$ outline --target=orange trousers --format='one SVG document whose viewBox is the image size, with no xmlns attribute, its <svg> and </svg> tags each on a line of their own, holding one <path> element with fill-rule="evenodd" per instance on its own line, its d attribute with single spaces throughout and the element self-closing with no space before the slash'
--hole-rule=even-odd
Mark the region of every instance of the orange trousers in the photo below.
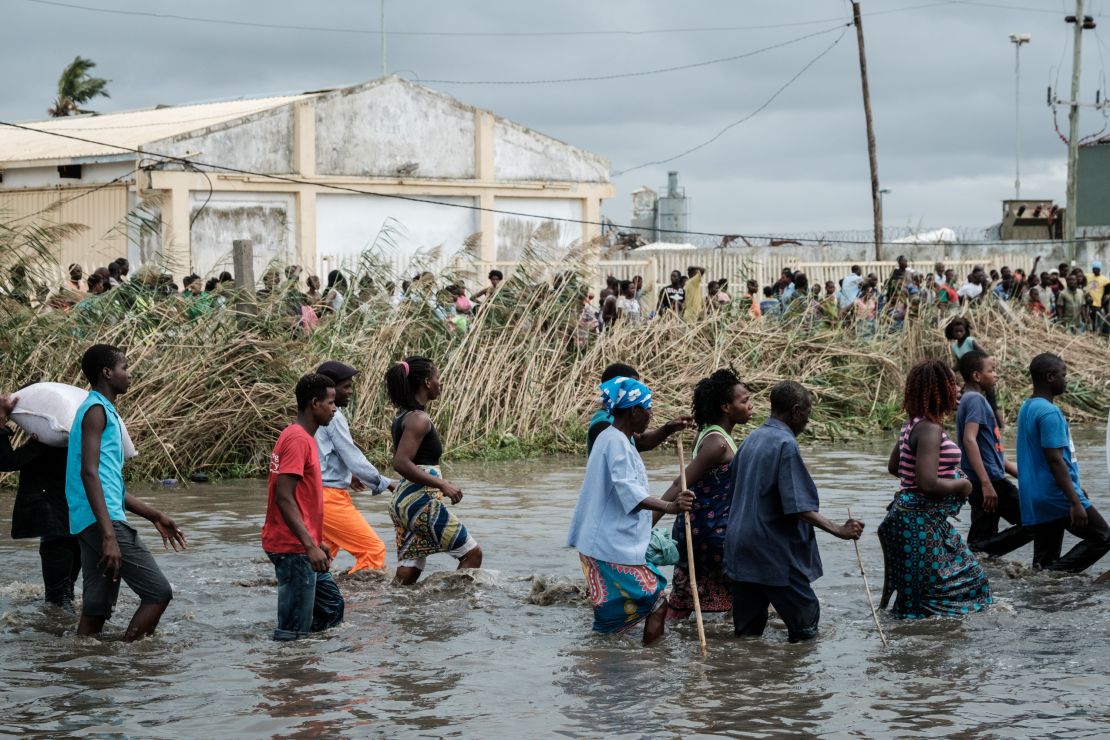
<svg viewBox="0 0 1110 740">
<path fill-rule="evenodd" d="M 324 543 L 334 558 L 341 549 L 355 556 L 356 562 L 350 573 L 366 569 L 384 569 L 386 561 L 386 549 L 384 543 L 355 506 L 348 490 L 324 487 L 323 529 Z"/>
</svg>

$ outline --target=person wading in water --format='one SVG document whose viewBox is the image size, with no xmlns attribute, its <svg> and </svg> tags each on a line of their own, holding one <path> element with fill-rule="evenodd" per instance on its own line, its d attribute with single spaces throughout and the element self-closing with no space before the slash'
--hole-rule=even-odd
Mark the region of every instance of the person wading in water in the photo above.
<svg viewBox="0 0 1110 740">
<path fill-rule="evenodd" d="M 735 372 L 726 367 L 697 382 L 693 396 L 693 413 L 699 429 L 692 459 L 686 470 L 686 481 L 695 498 L 691 511 L 676 517 L 672 532 L 680 557 L 674 568 L 672 591 L 669 598 L 668 619 L 687 618 L 694 608 L 689 569 L 694 566 L 701 610 L 705 612 L 727 612 L 732 609 L 731 586 L 723 572 L 724 543 L 732 496 L 729 473 L 737 445 L 732 435 L 736 425 L 746 424 L 752 416 L 751 394 Z M 692 565 L 687 559 L 685 519 L 690 516 L 695 561 Z M 680 491 L 680 480 L 676 479 L 662 498 L 668 501 Z"/>
<path fill-rule="evenodd" d="M 483 553 L 477 542 L 443 502 L 446 497 L 454 505 L 463 499 L 462 489 L 443 478 L 440 469 L 442 442 L 426 409 L 429 403 L 439 398 L 441 387 L 438 368 L 425 357 L 413 356 L 392 366 L 384 375 L 387 392 L 398 413 L 392 423 L 392 438 L 394 447 L 393 466 L 400 477 L 389 506 L 390 514 L 396 530 L 398 565 L 394 585 L 410 585 L 416 582 L 424 569 L 428 555 L 445 552 L 457 559 L 459 568 L 481 568 Z"/>
</svg>

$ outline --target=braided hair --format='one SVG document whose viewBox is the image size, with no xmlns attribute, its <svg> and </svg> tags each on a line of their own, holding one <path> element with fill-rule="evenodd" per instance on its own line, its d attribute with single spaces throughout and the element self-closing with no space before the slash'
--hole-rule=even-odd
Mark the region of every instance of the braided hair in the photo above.
<svg viewBox="0 0 1110 740">
<path fill-rule="evenodd" d="M 722 416 L 721 406 L 730 403 L 733 398 L 733 389 L 743 383 L 737 373 L 731 368 L 724 368 L 716 371 L 711 375 L 702 379 L 696 384 L 693 395 L 692 409 L 696 424 L 699 429 L 709 426 L 717 422 Z"/>
<path fill-rule="evenodd" d="M 906 380 L 903 403 L 903 408 L 911 419 L 921 417 L 942 425 L 944 417 L 950 414 L 957 407 L 959 390 L 952 370 L 941 360 L 927 360 L 919 363 L 910 370 Z"/>
<path fill-rule="evenodd" d="M 410 356 L 403 361 L 393 365 L 385 372 L 385 383 L 387 392 L 391 401 L 396 408 L 407 411 L 416 410 L 423 410 L 423 405 L 418 402 L 415 396 L 415 391 L 436 373 L 436 367 L 432 361 L 422 356 Z"/>
</svg>

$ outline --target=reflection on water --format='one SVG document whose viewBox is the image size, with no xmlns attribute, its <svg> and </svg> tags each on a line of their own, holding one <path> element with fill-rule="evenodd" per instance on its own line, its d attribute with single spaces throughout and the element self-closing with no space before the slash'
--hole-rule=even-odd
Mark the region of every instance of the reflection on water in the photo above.
<svg viewBox="0 0 1110 740">
<path fill-rule="evenodd" d="M 318 737 L 394 735 L 521 737 L 556 734 L 597 736 L 833 734 L 892 735 L 1099 735 L 1110 717 L 1105 695 L 1110 647 L 1110 590 L 1090 584 L 1110 563 L 1101 563 L 1085 576 L 1057 576 L 1028 572 L 1029 547 L 1015 553 L 1012 561 L 986 563 L 998 605 L 973 619 L 901 623 L 885 619 L 892 650 L 884 653 L 875 634 L 851 545 L 819 534 L 826 574 L 815 586 L 822 603 L 822 635 L 814 644 L 789 645 L 782 625 L 773 620 L 764 639 L 734 639 L 728 614 L 707 617 L 710 658 L 700 659 L 693 623 L 673 625 L 661 645 L 643 651 L 636 636 L 607 638 L 590 634 L 591 614 L 582 599 L 577 555 L 562 546 L 583 469 L 582 459 L 564 458 L 544 461 L 453 465 L 451 474 L 468 492 L 457 513 L 484 546 L 486 570 L 457 574 L 446 555 L 431 558 L 429 574 L 413 589 L 393 589 L 381 574 L 338 575 L 348 605 L 345 625 L 318 638 L 288 645 L 269 641 L 277 606 L 272 568 L 258 547 L 266 491 L 262 480 L 137 492 L 173 514 L 191 537 L 187 554 L 157 554 L 177 593 L 156 638 L 131 645 L 76 638 L 70 621 L 42 608 L 36 543 L 0 541 L 6 569 L 0 577 L 0 730 L 14 732 L 133 735 Z M 861 546 L 874 589 L 881 588 L 882 552 L 874 533 L 895 485 L 885 473 L 887 443 L 807 451 L 828 517 L 843 520 L 848 505 L 869 524 Z M 1110 509 L 1101 434 L 1079 435 L 1084 482 L 1097 504 Z M 359 506 L 394 551 L 384 498 L 362 497 Z M 675 471 L 670 453 L 648 456 L 652 485 L 661 492 Z M 117 614 L 129 615 L 137 601 L 125 587 Z M 12 492 L 0 492 L 0 512 L 11 513 Z M 118 616 L 106 633 L 117 636 L 125 626 Z M 354 560 L 341 554 L 336 568 L 350 567 Z M 140 531 L 153 546 L 154 532 L 144 524 Z"/>
</svg>

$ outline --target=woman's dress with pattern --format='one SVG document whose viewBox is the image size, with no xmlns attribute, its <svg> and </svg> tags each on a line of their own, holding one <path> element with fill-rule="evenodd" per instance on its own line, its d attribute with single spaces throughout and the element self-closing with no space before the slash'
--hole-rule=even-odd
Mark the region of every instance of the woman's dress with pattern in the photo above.
<svg viewBox="0 0 1110 740">
<path fill-rule="evenodd" d="M 885 608 L 892 596 L 896 599 L 891 612 L 898 618 L 918 619 L 934 616 L 959 616 L 982 610 L 992 603 L 988 580 L 979 563 L 948 518 L 957 514 L 965 501 L 960 497 L 930 498 L 916 488 L 916 455 L 910 447 L 909 437 L 921 418 L 916 418 L 903 426 L 899 442 L 899 473 L 901 487 L 878 530 L 885 561 L 885 579 L 881 606 Z M 960 456 L 959 447 L 943 433 L 938 462 L 938 477 L 957 478 Z"/>
</svg>

